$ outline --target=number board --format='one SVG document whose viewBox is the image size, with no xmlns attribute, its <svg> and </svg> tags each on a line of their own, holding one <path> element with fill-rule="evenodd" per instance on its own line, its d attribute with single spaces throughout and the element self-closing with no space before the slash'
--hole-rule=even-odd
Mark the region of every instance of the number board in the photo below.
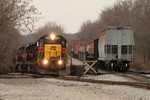
<svg viewBox="0 0 150 100">
<path fill-rule="evenodd" d="M 56 50 L 56 47 L 55 46 L 51 46 L 50 50 Z"/>
</svg>

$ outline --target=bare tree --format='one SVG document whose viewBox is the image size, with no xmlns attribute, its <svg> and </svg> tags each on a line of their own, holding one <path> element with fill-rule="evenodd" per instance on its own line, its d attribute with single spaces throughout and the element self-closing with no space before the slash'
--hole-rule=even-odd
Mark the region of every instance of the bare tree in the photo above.
<svg viewBox="0 0 150 100">
<path fill-rule="evenodd" d="M 1 45 L 0 52 L 0 66 L 1 64 L 0 69 L 0 73 L 6 73 L 12 65 L 12 54 L 13 50 L 17 49 L 18 46 L 21 45 L 21 36 L 18 30 L 13 27 L 13 26 L 8 25 L 4 24 L 6 25 L 2 25 L 0 31 L 0 47 Z"/>
<path fill-rule="evenodd" d="M 34 24 L 38 19 L 38 17 L 36 15 L 40 14 L 38 10 L 33 6 L 29 3 L 33 1 L 31 0 L 0 0 L 0 26 L 6 23 L 10 24 L 21 30 L 25 32 L 32 32 L 33 27 L 34 29 Z"/>
<path fill-rule="evenodd" d="M 77 35 L 80 40 L 82 40 L 83 43 L 86 43 L 93 40 L 94 39 L 96 39 L 101 30 L 99 28 L 99 21 L 92 22 L 89 20 L 88 20 L 83 23 L 82 24 L 78 33 L 77 34 L 79 35 Z"/>
<path fill-rule="evenodd" d="M 33 34 L 34 40 L 35 41 L 36 41 L 41 37 L 46 34 L 51 33 L 60 34 L 64 36 L 65 36 L 64 32 L 64 28 L 60 25 L 59 25 L 55 22 L 49 22 L 44 25 L 46 26 L 41 27 L 37 30 L 38 31 Z"/>
<path fill-rule="evenodd" d="M 7 72 L 10 66 L 13 66 L 11 65 L 12 61 L 12 53 L 14 49 L 18 49 L 17 48 L 21 43 L 21 38 L 20 31 L 29 32 L 34 28 L 34 23 L 37 19 L 36 16 L 35 17 L 33 16 L 39 14 L 38 10 L 33 6 L 29 3 L 33 0 L 0 0 L 0 48 L 1 46 L 0 51 L 0 73 L 1 73 Z"/>
</svg>

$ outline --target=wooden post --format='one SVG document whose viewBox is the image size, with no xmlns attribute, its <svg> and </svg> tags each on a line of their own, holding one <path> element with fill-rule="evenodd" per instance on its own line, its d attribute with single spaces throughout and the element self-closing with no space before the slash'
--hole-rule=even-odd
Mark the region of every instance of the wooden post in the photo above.
<svg viewBox="0 0 150 100">
<path fill-rule="evenodd" d="M 84 72 L 84 76 L 90 69 L 96 74 L 98 74 L 95 70 L 94 68 L 93 70 L 93 66 L 97 63 L 97 60 L 93 61 L 84 61 L 85 65 L 89 66 L 88 67 L 88 69 Z M 88 62 L 92 62 L 91 66 L 89 63 L 88 65 Z"/>
</svg>

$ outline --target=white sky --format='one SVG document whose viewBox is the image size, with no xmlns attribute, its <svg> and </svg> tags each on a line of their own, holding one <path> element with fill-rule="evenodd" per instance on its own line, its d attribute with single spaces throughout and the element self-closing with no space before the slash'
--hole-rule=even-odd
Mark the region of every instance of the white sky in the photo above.
<svg viewBox="0 0 150 100">
<path fill-rule="evenodd" d="M 41 16 L 45 17 L 41 19 L 40 20 L 37 24 L 38 27 L 43 26 L 46 22 L 51 21 L 51 22 L 55 22 L 64 26 L 66 34 L 67 33 L 74 33 L 78 31 L 80 27 L 81 24 L 87 20 L 91 20 L 93 21 L 97 19 L 102 9 L 103 9 L 109 6 L 113 5 L 116 0 L 33 0 L 34 2 L 34 4 L 42 14 Z"/>
</svg>

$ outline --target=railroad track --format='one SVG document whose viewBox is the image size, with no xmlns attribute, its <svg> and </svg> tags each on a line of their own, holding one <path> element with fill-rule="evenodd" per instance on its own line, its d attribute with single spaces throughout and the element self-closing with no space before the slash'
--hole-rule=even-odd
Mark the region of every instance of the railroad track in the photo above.
<svg viewBox="0 0 150 100">
<path fill-rule="evenodd" d="M 55 77 L 57 76 L 42 75 L 36 75 L 31 77 L 38 78 L 52 78 L 61 80 L 70 81 L 82 82 L 93 83 L 99 84 L 114 85 L 121 85 L 128 86 L 132 87 L 137 88 L 147 89 L 150 90 L 150 83 L 144 82 L 127 82 L 113 81 L 99 80 L 87 79 L 75 77 L 72 77 L 68 76 L 70 77 L 64 76 L 59 76 Z"/>
<path fill-rule="evenodd" d="M 146 76 L 146 73 L 147 75 L 150 74 L 150 72 L 145 72 L 147 73 L 144 72 L 130 71 L 130 70 L 126 72 L 120 72 L 109 70 L 103 70 L 101 71 L 105 71 L 108 73 L 101 73 L 104 74 L 111 74 L 126 78 L 126 79 L 130 79 L 134 81 L 141 82 L 145 82 L 150 84 L 150 77 Z"/>
<path fill-rule="evenodd" d="M 87 79 L 81 78 L 69 76 L 54 76 L 47 74 L 9 74 L 7 75 L 0 75 L 0 78 L 6 79 L 15 78 L 50 78 L 62 80 L 69 81 L 84 82 L 90 83 L 101 84 L 112 85 L 129 86 L 131 87 L 145 89 L 150 90 L 150 83 L 148 82 L 141 81 L 135 82 L 130 82 L 114 81 L 101 80 Z"/>
<path fill-rule="evenodd" d="M 112 72 L 110 73 L 118 76 L 123 77 L 124 77 L 124 78 L 133 80 L 139 82 L 144 82 L 149 84 L 150 86 L 150 77 L 146 76 L 145 75 L 134 72 L 131 72 L 129 71 L 125 73 L 116 72 Z"/>
</svg>

